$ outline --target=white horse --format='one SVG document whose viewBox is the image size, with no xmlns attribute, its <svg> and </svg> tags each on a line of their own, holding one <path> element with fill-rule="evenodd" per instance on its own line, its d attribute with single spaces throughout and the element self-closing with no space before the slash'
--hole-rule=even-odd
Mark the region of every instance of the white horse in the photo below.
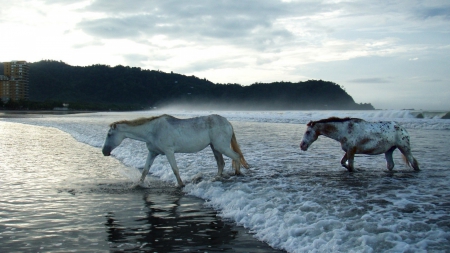
<svg viewBox="0 0 450 253">
<path fill-rule="evenodd" d="M 301 142 L 300 147 L 304 152 L 317 139 L 319 135 L 323 135 L 341 143 L 342 149 L 346 152 L 341 161 L 341 165 L 349 170 L 350 172 L 354 170 L 354 158 L 355 154 L 364 154 L 375 155 L 385 153 L 385 157 L 387 162 L 387 169 L 392 170 L 394 166 L 392 155 L 394 150 L 397 148 L 401 151 L 404 160 L 408 166 L 412 166 L 414 170 L 419 171 L 419 165 L 415 158 L 412 156 L 410 146 L 410 137 L 406 130 L 394 122 L 368 122 L 361 119 L 353 118 L 342 118 L 332 117 L 327 119 L 323 119 L 318 121 L 311 121 L 307 124 L 307 128 Z"/>
<path fill-rule="evenodd" d="M 174 153 L 194 153 L 202 150 L 209 145 L 213 151 L 218 167 L 218 176 L 221 176 L 225 165 L 222 154 L 226 155 L 233 160 L 232 164 L 236 175 L 240 174 L 240 167 L 241 163 L 247 170 L 249 166 L 245 160 L 237 142 L 231 123 L 221 116 L 217 115 L 212 115 L 187 119 L 179 119 L 169 115 L 155 116 L 157 117 L 141 118 L 130 121 L 125 120 L 112 123 L 108 132 L 102 151 L 105 156 L 109 156 L 112 150 L 121 144 L 125 138 L 129 138 L 145 142 L 149 152 L 139 183 L 143 182 L 155 158 L 159 155 L 166 155 L 180 187 L 184 185 L 179 175 L 179 171 L 176 163 Z"/>
</svg>

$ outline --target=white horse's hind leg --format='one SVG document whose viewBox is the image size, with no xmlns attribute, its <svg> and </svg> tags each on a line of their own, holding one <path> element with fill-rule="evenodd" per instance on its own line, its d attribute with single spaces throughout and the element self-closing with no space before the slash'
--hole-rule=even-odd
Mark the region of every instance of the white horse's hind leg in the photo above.
<svg viewBox="0 0 450 253">
<path fill-rule="evenodd" d="M 222 176 L 224 165 L 225 167 L 225 161 L 224 163 L 223 155 L 221 153 L 214 149 L 214 147 L 212 144 L 210 145 L 214 155 L 216 161 L 218 166 L 218 172 L 217 176 Z"/>
<path fill-rule="evenodd" d="M 154 152 L 149 152 L 148 156 L 147 157 L 146 163 L 145 163 L 141 178 L 140 179 L 140 183 L 142 183 L 145 179 L 153 162 L 158 155 L 159 154 L 152 153 Z"/>
<path fill-rule="evenodd" d="M 172 153 L 166 152 L 165 154 L 170 164 L 174 174 L 175 174 L 178 184 L 181 187 L 185 186 L 184 185 L 181 179 L 179 174 L 179 170 L 177 166 L 175 158 L 174 153 Z"/>
<path fill-rule="evenodd" d="M 235 174 L 237 175 L 241 175 L 240 169 L 241 165 L 240 160 L 233 160 L 232 162 L 232 166 L 235 170 Z"/>
<path fill-rule="evenodd" d="M 232 166 L 235 170 L 235 174 L 237 175 L 241 175 L 240 168 L 240 155 L 232 150 L 230 147 L 228 147 L 223 150 L 220 150 L 218 151 L 225 155 L 229 157 L 233 160 L 232 165 Z"/>
</svg>

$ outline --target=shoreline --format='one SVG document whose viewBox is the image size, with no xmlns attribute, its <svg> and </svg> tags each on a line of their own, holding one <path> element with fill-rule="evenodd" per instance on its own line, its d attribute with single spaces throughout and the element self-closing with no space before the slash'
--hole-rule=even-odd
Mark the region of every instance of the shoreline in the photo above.
<svg viewBox="0 0 450 253">
<path fill-rule="evenodd" d="M 0 118 L 17 118 L 32 117 L 36 117 L 39 115 L 58 115 L 56 116 L 72 114 L 85 113 L 95 113 L 100 111 L 95 111 L 73 110 L 0 110 Z"/>
<path fill-rule="evenodd" d="M 0 110 L 0 118 L 32 118 L 47 116 L 62 116 L 72 114 L 90 113 L 105 112 L 137 112 L 136 110 L 128 111 L 106 111 L 96 110 L 92 111 L 86 110 Z M 420 110 L 404 109 L 398 111 L 409 111 L 412 117 L 419 119 L 450 119 L 450 111 L 446 110 Z M 385 110 L 369 110 L 372 111 L 387 111 Z M 259 110 L 250 110 L 248 111 L 255 112 Z M 287 112 L 292 110 L 281 110 Z M 147 111 L 146 109 L 141 111 Z M 159 111 L 158 109 L 153 111 Z M 203 111 L 209 111 L 208 109 Z M 338 112 L 342 110 L 336 110 Z M 298 111 L 303 111 L 302 109 Z M 329 111 L 334 111 L 333 109 Z M 396 109 L 392 111 L 397 111 Z"/>
</svg>

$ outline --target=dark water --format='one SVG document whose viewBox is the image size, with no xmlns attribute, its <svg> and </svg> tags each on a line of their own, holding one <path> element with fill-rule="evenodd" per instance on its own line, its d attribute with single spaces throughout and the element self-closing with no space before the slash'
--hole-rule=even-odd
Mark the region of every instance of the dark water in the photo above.
<svg viewBox="0 0 450 253">
<path fill-rule="evenodd" d="M 112 158 L 101 156 L 99 149 L 78 142 L 64 132 L 51 128 L 0 122 L 0 252 L 105 252 L 109 251 L 152 252 L 279 252 L 256 240 L 246 230 L 218 218 L 215 211 L 204 206 L 204 200 L 184 195 L 179 189 L 156 180 L 151 180 L 151 188 L 134 187 L 128 178 L 122 175 L 131 170 Z"/>
</svg>

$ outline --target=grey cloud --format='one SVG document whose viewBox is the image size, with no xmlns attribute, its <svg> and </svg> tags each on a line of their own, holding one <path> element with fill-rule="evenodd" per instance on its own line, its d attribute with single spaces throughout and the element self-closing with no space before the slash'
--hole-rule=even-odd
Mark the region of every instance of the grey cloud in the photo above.
<svg viewBox="0 0 450 253">
<path fill-rule="evenodd" d="M 233 44 L 238 44 L 242 46 L 255 44 L 262 48 L 268 47 L 276 41 L 292 39 L 293 35 L 283 27 L 277 27 L 273 24 L 278 18 L 299 15 L 315 10 L 320 9 L 320 4 L 313 4 L 285 3 L 273 0 L 269 1 L 144 1 L 140 0 L 128 1 L 116 1 L 96 0 L 82 11 L 98 12 L 105 14 L 106 18 L 82 21 L 77 26 L 90 35 L 106 38 L 137 38 L 141 36 L 163 35 L 173 38 L 181 38 L 197 41 L 209 39 L 218 39 Z"/>
<path fill-rule="evenodd" d="M 127 65 L 136 66 L 144 65 L 141 63 L 148 60 L 148 55 L 132 54 L 126 54 L 128 55 L 123 55 L 123 57 Z"/>
<path fill-rule="evenodd" d="M 108 18 L 93 20 L 83 21 L 78 24 L 78 28 L 80 28 L 90 35 L 97 36 L 104 38 L 131 38 L 136 37 L 146 28 L 144 24 L 149 21 L 145 17 L 139 16 L 134 17 L 122 18 Z"/>
<path fill-rule="evenodd" d="M 276 61 L 280 59 L 280 57 L 258 57 L 256 60 L 256 64 L 259 65 L 263 65 Z"/>
<path fill-rule="evenodd" d="M 427 7 L 421 8 L 417 10 L 418 16 L 424 18 L 429 18 L 440 17 L 446 19 L 450 19 L 450 5 L 446 6 L 434 7 Z"/>
<path fill-rule="evenodd" d="M 75 43 L 72 47 L 76 49 L 85 48 L 83 47 L 99 46 L 103 46 L 104 44 L 104 43 L 97 41 L 91 41 L 89 42 L 76 44 Z"/>
<path fill-rule="evenodd" d="M 245 64 L 233 62 L 231 63 L 224 60 L 224 61 L 223 61 L 215 59 L 211 60 L 197 61 L 182 68 L 178 69 L 177 68 L 177 72 L 184 73 L 188 73 L 205 71 L 211 69 L 217 69 L 224 68 L 232 66 L 233 67 L 243 67 L 246 65 Z"/>
<path fill-rule="evenodd" d="M 355 83 L 389 83 L 389 81 L 385 79 L 381 78 L 360 78 L 358 79 L 353 79 L 348 81 L 348 82 Z"/>
<path fill-rule="evenodd" d="M 168 0 L 164 1 L 130 0 L 128 1 L 114 0 L 97 0 L 84 9 L 88 11 L 97 12 L 114 15 L 132 13 L 132 14 L 141 13 L 153 14 L 159 16 L 176 17 L 185 18 L 183 17 L 208 16 L 223 16 L 227 15 L 236 16 L 245 15 L 243 16 L 258 14 L 262 17 L 284 14 L 289 8 L 287 3 L 283 3 L 277 0 L 243 1 L 183 1 Z"/>
</svg>

